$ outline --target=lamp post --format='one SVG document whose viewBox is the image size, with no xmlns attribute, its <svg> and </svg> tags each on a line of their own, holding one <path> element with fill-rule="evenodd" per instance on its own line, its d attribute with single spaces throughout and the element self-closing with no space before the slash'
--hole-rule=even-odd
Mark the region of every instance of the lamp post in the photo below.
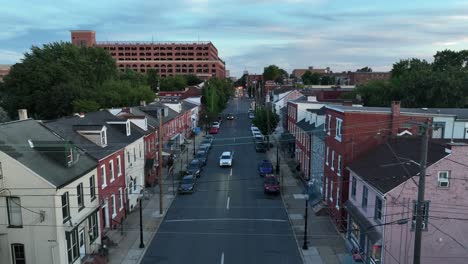
<svg viewBox="0 0 468 264">
<path fill-rule="evenodd" d="M 143 240 L 143 231 L 142 214 L 142 198 L 140 198 L 139 201 L 139 205 L 140 209 L 139 207 L 140 221 L 140 243 L 139 248 L 144 248 L 145 246 Z"/>
<path fill-rule="evenodd" d="M 308 203 L 309 197 L 308 190 L 306 192 L 307 192 L 304 197 L 305 197 L 305 221 L 304 234 L 304 238 L 303 249 L 306 250 L 308 249 L 307 234 L 308 234 L 307 230 L 308 218 Z M 308 189 L 308 185 L 307 184 L 307 189 Z"/>
</svg>

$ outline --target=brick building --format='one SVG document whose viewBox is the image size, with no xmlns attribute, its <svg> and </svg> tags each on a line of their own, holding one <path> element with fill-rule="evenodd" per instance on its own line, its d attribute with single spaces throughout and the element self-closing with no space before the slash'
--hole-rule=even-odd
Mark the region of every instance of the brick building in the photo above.
<svg viewBox="0 0 468 264">
<path fill-rule="evenodd" d="M 218 51 L 211 41 L 202 42 L 200 41 L 186 42 L 163 42 L 141 41 L 96 41 L 96 36 L 95 31 L 87 30 L 73 30 L 71 33 L 71 40 L 74 45 L 93 46 L 101 47 L 109 52 L 112 57 L 116 60 L 117 66 L 121 71 L 128 69 L 144 73 L 149 69 L 154 69 L 158 71 L 161 77 L 192 74 L 197 76 L 202 79 L 209 79 L 213 77 L 221 78 L 225 78 L 225 62 L 220 59 L 218 55 Z"/>
<path fill-rule="evenodd" d="M 348 75 L 349 85 L 362 85 L 374 80 L 388 80 L 392 77 L 390 72 L 348 72 Z"/>
<path fill-rule="evenodd" d="M 0 82 L 2 82 L 4 77 L 10 72 L 11 66 L 12 65 L 0 65 Z"/>
</svg>

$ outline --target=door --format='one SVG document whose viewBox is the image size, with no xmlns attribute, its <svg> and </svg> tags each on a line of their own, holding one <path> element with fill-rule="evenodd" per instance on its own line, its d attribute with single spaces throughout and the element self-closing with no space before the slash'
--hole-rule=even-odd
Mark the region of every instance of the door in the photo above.
<svg viewBox="0 0 468 264">
<path fill-rule="evenodd" d="M 102 207 L 102 212 L 103 226 L 104 228 L 108 228 L 109 226 L 109 221 L 108 204 L 108 200 L 106 199 L 103 206 Z"/>
<path fill-rule="evenodd" d="M 86 254 L 85 243 L 85 235 L 84 228 L 82 228 L 79 232 L 79 248 L 80 258 L 82 259 L 84 258 Z"/>
</svg>

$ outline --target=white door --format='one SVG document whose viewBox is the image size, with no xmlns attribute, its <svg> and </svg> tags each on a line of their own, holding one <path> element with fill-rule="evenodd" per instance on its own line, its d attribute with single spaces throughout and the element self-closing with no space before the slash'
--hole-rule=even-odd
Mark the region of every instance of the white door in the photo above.
<svg viewBox="0 0 468 264">
<path fill-rule="evenodd" d="M 102 206 L 104 222 L 104 228 L 108 228 L 110 227 L 110 223 L 108 207 L 108 200 L 106 199 L 103 206 Z"/>
<path fill-rule="evenodd" d="M 85 235 L 84 228 L 79 231 L 79 248 L 80 258 L 82 259 L 84 258 L 86 254 L 85 243 Z"/>
</svg>

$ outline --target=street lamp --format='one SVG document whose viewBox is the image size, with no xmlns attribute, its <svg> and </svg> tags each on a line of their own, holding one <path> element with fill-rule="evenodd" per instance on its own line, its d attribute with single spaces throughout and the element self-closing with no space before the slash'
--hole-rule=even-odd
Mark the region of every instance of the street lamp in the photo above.
<svg viewBox="0 0 468 264">
<path fill-rule="evenodd" d="M 304 234 L 304 238 L 303 249 L 306 250 L 308 249 L 307 234 L 308 234 L 307 230 L 308 218 L 308 206 L 309 196 L 308 191 L 307 189 L 305 196 L 304 195 L 305 201 L 305 221 Z M 306 188 L 308 189 L 308 184 Z"/>
<path fill-rule="evenodd" d="M 208 135 L 208 117 L 205 113 L 205 135 Z"/>
</svg>

